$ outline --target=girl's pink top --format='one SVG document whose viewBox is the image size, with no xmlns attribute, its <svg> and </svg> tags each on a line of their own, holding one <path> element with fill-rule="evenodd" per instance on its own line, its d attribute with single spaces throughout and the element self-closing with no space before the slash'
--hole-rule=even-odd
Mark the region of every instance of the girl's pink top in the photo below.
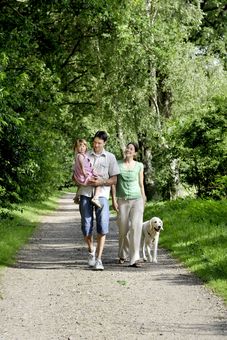
<svg viewBox="0 0 227 340">
<path fill-rule="evenodd" d="M 74 177 L 79 184 L 86 184 L 88 180 L 92 177 L 97 177 L 97 174 L 95 174 L 94 170 L 90 161 L 87 155 L 85 154 L 77 154 L 75 160 L 74 173 Z M 86 178 L 83 173 L 80 166 L 79 157 L 82 158 L 83 156 L 83 163 L 85 171 L 87 174 Z"/>
</svg>

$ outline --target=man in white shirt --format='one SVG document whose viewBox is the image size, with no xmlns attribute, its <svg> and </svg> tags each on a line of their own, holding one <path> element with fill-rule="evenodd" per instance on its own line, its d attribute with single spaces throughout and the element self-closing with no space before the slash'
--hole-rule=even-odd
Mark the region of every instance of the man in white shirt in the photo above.
<svg viewBox="0 0 227 340">
<path fill-rule="evenodd" d="M 119 169 L 118 164 L 114 155 L 104 149 L 108 137 L 105 131 L 98 131 L 93 138 L 93 150 L 88 153 L 88 156 L 94 169 L 99 175 L 97 179 L 93 179 L 88 182 L 88 186 L 82 186 L 79 188 L 78 195 L 80 195 L 80 201 L 79 205 L 81 217 L 81 226 L 85 241 L 88 246 L 89 256 L 88 265 L 96 270 L 103 270 L 102 257 L 106 236 L 109 230 L 109 205 L 108 201 L 110 193 L 111 186 L 117 182 L 117 176 L 119 173 Z M 94 193 L 94 186 L 101 186 L 99 198 L 102 208 L 95 207 L 97 234 L 97 249 L 94 245 L 93 240 L 93 209 L 94 207 L 91 201 Z"/>
</svg>

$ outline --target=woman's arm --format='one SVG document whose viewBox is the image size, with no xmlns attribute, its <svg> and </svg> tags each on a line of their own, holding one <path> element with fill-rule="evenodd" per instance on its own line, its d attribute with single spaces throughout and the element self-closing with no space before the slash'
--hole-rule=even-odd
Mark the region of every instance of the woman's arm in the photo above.
<svg viewBox="0 0 227 340">
<path fill-rule="evenodd" d="M 142 197 L 144 201 L 144 205 L 146 203 L 147 199 L 145 194 L 144 185 L 144 173 L 143 169 L 142 169 L 139 174 L 139 184 L 141 192 Z"/>
<path fill-rule="evenodd" d="M 114 184 L 115 185 L 111 185 L 111 189 L 112 203 L 113 209 L 118 212 L 119 211 L 118 206 L 116 195 L 116 185 Z"/>
</svg>

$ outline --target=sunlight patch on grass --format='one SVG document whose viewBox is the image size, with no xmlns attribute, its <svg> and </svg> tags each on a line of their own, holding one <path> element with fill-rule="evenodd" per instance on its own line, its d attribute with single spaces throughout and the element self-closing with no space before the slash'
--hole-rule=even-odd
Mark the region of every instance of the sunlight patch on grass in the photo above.
<svg viewBox="0 0 227 340">
<path fill-rule="evenodd" d="M 210 280 L 207 285 L 212 291 L 222 297 L 224 297 L 224 300 L 227 305 L 227 298 L 226 294 L 227 290 L 227 280 L 223 279 L 217 279 L 215 280 Z"/>
<path fill-rule="evenodd" d="M 160 241 L 160 245 L 171 251 L 172 254 L 179 259 L 193 272 L 211 287 L 216 293 L 221 295 L 224 300 L 227 301 L 227 290 L 220 286 L 226 287 L 227 281 L 227 257 L 226 253 L 227 245 L 227 200 L 220 201 L 187 199 L 184 200 L 180 199 L 175 201 L 156 203 L 149 202 L 146 207 L 144 216 L 144 220 L 148 219 L 154 216 L 160 217 L 164 223 L 164 230 L 161 234 Z"/>
</svg>

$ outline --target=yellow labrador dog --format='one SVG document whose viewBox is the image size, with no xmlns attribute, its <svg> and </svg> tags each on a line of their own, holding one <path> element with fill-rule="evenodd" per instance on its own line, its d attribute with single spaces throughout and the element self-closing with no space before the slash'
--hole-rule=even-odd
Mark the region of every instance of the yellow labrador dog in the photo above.
<svg viewBox="0 0 227 340">
<path fill-rule="evenodd" d="M 158 246 L 160 231 L 163 230 L 163 224 L 162 220 L 158 217 L 153 217 L 148 221 L 144 222 L 142 227 L 141 242 L 141 246 L 143 258 L 144 261 L 147 261 L 147 257 L 148 255 L 148 261 L 151 262 L 157 263 L 157 256 Z M 151 248 L 153 248 L 152 251 L 152 256 L 151 253 Z M 146 257 L 146 253 L 147 251 L 147 256 Z"/>
</svg>

